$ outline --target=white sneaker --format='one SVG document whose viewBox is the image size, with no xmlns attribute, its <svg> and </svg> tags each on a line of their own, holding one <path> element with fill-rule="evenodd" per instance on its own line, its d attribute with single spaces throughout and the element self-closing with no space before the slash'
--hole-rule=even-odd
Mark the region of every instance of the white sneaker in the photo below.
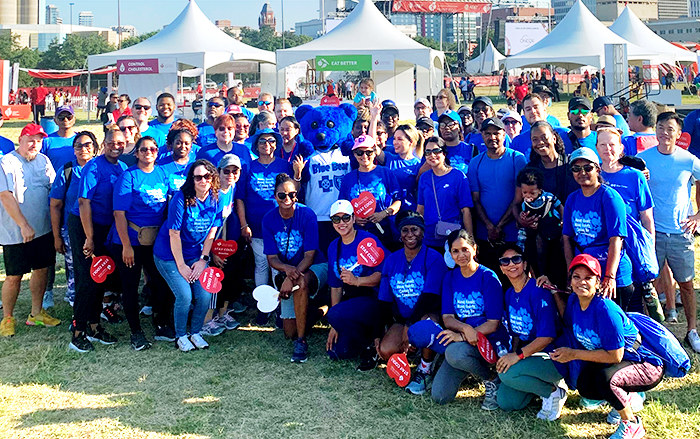
<svg viewBox="0 0 700 439">
<path fill-rule="evenodd" d="M 691 329 L 687 334 L 685 338 L 685 340 L 691 347 L 695 352 L 700 353 L 700 337 L 696 329 Z"/>
<path fill-rule="evenodd" d="M 209 344 L 205 341 L 199 333 L 195 334 L 190 335 L 190 340 L 194 346 L 198 349 L 205 349 L 209 348 Z"/>
<path fill-rule="evenodd" d="M 567 393 L 565 388 L 557 387 L 550 395 L 549 397 L 543 399 L 542 406 L 542 410 L 537 414 L 537 418 L 550 421 L 554 421 L 559 418 L 567 398 Z"/>
<path fill-rule="evenodd" d="M 140 311 L 141 314 L 148 316 L 152 316 L 153 314 L 152 307 L 150 306 L 143 306 L 141 310 Z"/>
<path fill-rule="evenodd" d="M 187 336 L 177 337 L 177 347 L 183 352 L 188 352 L 194 350 L 195 350 L 195 346 L 191 343 Z"/>
<path fill-rule="evenodd" d="M 53 291 L 51 290 L 46 290 L 44 296 L 43 295 L 42 308 L 44 309 L 48 309 L 54 307 L 54 300 Z"/>
</svg>

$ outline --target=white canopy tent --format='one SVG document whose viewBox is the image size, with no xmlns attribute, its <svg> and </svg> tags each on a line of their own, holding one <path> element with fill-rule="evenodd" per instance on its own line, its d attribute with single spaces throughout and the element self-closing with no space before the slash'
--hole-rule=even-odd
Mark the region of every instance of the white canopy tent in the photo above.
<svg viewBox="0 0 700 439">
<path fill-rule="evenodd" d="M 277 70 L 282 76 L 285 67 L 321 56 L 369 55 L 373 57 L 373 64 L 377 64 L 381 58 L 382 62 L 393 61 L 393 69 L 371 71 L 377 94 L 384 99 L 393 99 L 404 115 L 407 108 L 412 112 L 414 94 L 407 91 L 413 90 L 414 66 L 416 70 L 416 95 L 422 97 L 434 95 L 442 88 L 442 82 L 444 66 L 444 53 L 422 45 L 404 34 L 389 22 L 370 0 L 360 0 L 358 5 L 341 23 L 328 33 L 308 43 L 292 48 L 277 51 Z M 278 94 L 283 94 L 285 81 L 278 78 Z"/>
<path fill-rule="evenodd" d="M 504 64 L 505 56 L 501 54 L 493 44 L 491 40 L 489 40 L 488 44 L 483 52 L 474 59 L 466 62 L 466 72 L 472 74 L 481 73 L 488 74 L 500 70 L 500 65 Z"/>
<path fill-rule="evenodd" d="M 628 60 L 654 59 L 658 53 L 648 48 L 631 43 L 610 30 L 597 19 L 586 7 L 581 0 L 577 0 L 567 14 L 547 36 L 529 48 L 506 59 L 506 65 L 509 70 L 513 68 L 551 64 L 570 70 L 577 67 L 589 65 L 599 69 L 604 68 L 605 54 L 605 44 L 627 44 L 627 50 Z"/>
<path fill-rule="evenodd" d="M 219 29 L 210 21 L 193 0 L 189 0 L 187 5 L 174 21 L 154 36 L 136 45 L 117 51 L 88 56 L 88 68 L 92 70 L 126 60 L 156 60 L 160 68 L 157 74 L 121 74 L 120 79 L 120 93 L 127 93 L 134 97 L 145 96 L 153 101 L 158 94 L 166 91 L 175 95 L 177 91 L 177 71 L 193 68 L 202 68 L 201 83 L 205 84 L 206 73 L 221 73 L 235 71 L 237 63 L 254 61 L 260 63 L 262 89 L 272 90 L 275 86 L 275 53 L 249 46 L 231 37 Z"/>
<path fill-rule="evenodd" d="M 696 54 L 688 50 L 684 50 L 668 42 L 656 34 L 640 20 L 628 5 L 609 28 L 614 33 L 636 45 L 642 46 L 650 50 L 659 54 L 655 59 L 657 62 L 661 62 L 673 65 L 677 62 L 696 62 L 697 58 Z"/>
</svg>

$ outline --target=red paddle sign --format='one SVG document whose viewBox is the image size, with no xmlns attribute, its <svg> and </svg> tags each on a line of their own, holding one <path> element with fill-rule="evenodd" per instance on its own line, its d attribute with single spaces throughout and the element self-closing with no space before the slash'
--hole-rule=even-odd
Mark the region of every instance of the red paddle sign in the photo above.
<svg viewBox="0 0 700 439">
<path fill-rule="evenodd" d="M 407 386 L 410 381 L 411 375 L 410 367 L 405 353 L 393 354 L 388 361 L 386 370 L 389 377 L 393 378 L 397 385 L 401 387 Z"/>
<path fill-rule="evenodd" d="M 90 274 L 93 280 L 98 283 L 103 283 L 109 275 L 115 271 L 115 264 L 113 260 L 108 256 L 97 256 L 99 257 L 94 257 L 91 265 Z"/>
<path fill-rule="evenodd" d="M 358 263 L 370 267 L 376 267 L 384 260 L 384 253 L 383 249 L 379 247 L 373 238 L 368 237 L 362 240 L 357 247 L 357 251 Z"/>
<path fill-rule="evenodd" d="M 487 338 L 483 333 L 478 332 L 477 335 L 478 340 L 477 345 L 479 351 L 482 356 L 487 362 L 491 364 L 495 364 L 498 360 L 496 353 L 492 345 Z"/>
<path fill-rule="evenodd" d="M 204 290 L 212 294 L 217 293 L 223 288 L 221 282 L 224 277 L 223 271 L 216 267 L 208 267 L 202 271 L 199 280 Z"/>
<path fill-rule="evenodd" d="M 230 240 L 217 239 L 213 243 L 212 249 L 212 253 L 222 259 L 225 259 L 230 256 L 236 253 L 238 248 L 236 241 Z"/>
<path fill-rule="evenodd" d="M 690 145 L 691 141 L 691 137 L 690 133 L 684 132 L 683 132 L 676 142 L 676 146 L 680 147 L 687 150 Z"/>
<path fill-rule="evenodd" d="M 351 203 L 354 209 L 354 213 L 360 218 L 366 218 L 375 213 L 376 209 L 376 199 L 372 193 L 367 191 L 364 191 L 360 193 L 358 198 L 352 200 Z"/>
</svg>

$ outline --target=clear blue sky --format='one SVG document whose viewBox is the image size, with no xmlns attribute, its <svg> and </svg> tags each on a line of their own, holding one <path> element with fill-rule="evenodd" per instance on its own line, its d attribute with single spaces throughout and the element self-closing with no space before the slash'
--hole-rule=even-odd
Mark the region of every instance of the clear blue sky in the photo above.
<svg viewBox="0 0 700 439">
<path fill-rule="evenodd" d="M 163 25 L 168 24 L 177 17 L 187 4 L 188 0 L 121 0 L 121 20 L 122 24 L 135 26 L 140 34 L 158 29 L 162 29 Z M 249 26 L 257 29 L 257 19 L 265 0 L 195 0 L 205 14 L 212 22 L 219 19 L 226 19 L 231 20 L 232 25 Z M 70 2 L 74 3 L 73 10 L 73 23 L 78 25 L 78 13 L 83 10 L 92 11 L 94 15 L 94 25 L 100 27 L 109 27 L 117 25 L 117 0 L 46 0 L 46 4 L 53 4 L 58 7 L 64 24 L 70 24 Z M 295 22 L 318 18 L 319 0 L 284 0 L 285 10 L 285 29 L 289 30 L 294 27 Z M 270 0 L 271 5 L 277 19 L 277 30 L 281 31 L 281 0 Z M 45 10 L 40 12 L 45 16 Z"/>
</svg>

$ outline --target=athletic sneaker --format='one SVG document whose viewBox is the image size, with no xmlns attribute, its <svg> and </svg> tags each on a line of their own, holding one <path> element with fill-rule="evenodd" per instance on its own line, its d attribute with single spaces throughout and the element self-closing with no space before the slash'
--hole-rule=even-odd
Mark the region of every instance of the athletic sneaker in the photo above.
<svg viewBox="0 0 700 439">
<path fill-rule="evenodd" d="M 412 394 L 417 395 L 423 395 L 426 390 L 426 383 L 427 375 L 422 372 L 416 371 L 408 385 L 406 387 L 406 391 Z"/>
<path fill-rule="evenodd" d="M 154 339 L 158 341 L 174 342 L 176 339 L 176 335 L 174 329 L 170 326 L 156 326 L 156 333 Z"/>
<path fill-rule="evenodd" d="M 5 337 L 10 337 L 15 335 L 16 319 L 12 316 L 4 317 L 0 323 L 0 336 Z"/>
<path fill-rule="evenodd" d="M 294 347 L 293 354 L 291 358 L 291 363 L 305 363 L 308 358 L 308 344 L 305 338 L 297 338 L 294 342 Z"/>
<path fill-rule="evenodd" d="M 631 392 L 630 395 L 630 405 L 633 412 L 636 413 L 643 410 L 643 405 L 646 398 L 645 392 Z M 620 424 L 621 418 L 618 411 L 613 408 L 609 413 L 606 419 L 607 424 L 616 425 Z"/>
<path fill-rule="evenodd" d="M 196 347 L 196 348 L 201 350 L 209 348 L 209 344 L 204 340 L 200 334 L 194 334 L 190 335 L 190 342 Z"/>
<path fill-rule="evenodd" d="M 153 311 L 151 306 L 143 306 L 141 310 L 140 309 L 140 314 L 146 315 L 147 316 L 151 316 L 153 315 Z"/>
<path fill-rule="evenodd" d="M 691 347 L 696 353 L 700 353 L 700 337 L 698 334 L 697 329 L 691 329 L 687 334 L 685 338 L 685 340 Z"/>
<path fill-rule="evenodd" d="M 493 380 L 484 380 L 485 392 L 485 397 L 482 403 L 481 408 L 482 410 L 493 411 L 499 408 L 497 401 L 497 392 L 500 385 L 500 381 L 497 377 Z"/>
<path fill-rule="evenodd" d="M 245 312 L 248 308 L 249 307 L 237 301 L 235 302 L 234 302 L 229 306 L 230 312 L 237 314 L 239 314 Z"/>
<path fill-rule="evenodd" d="M 68 303 L 71 307 L 73 307 L 75 298 L 74 294 L 72 295 L 68 295 L 70 294 L 66 293 L 63 298 L 64 302 Z"/>
<path fill-rule="evenodd" d="M 669 323 L 678 323 L 678 314 L 676 308 L 669 310 L 666 313 L 666 322 Z"/>
<path fill-rule="evenodd" d="M 188 352 L 196 349 L 187 336 L 177 337 L 177 343 L 176 343 L 179 350 L 183 352 Z"/>
<path fill-rule="evenodd" d="M 82 332 L 77 336 L 73 336 L 71 341 L 69 345 L 69 349 L 81 353 L 85 353 L 95 350 L 93 345 L 88 338 L 86 332 Z"/>
<path fill-rule="evenodd" d="M 40 326 L 51 327 L 58 326 L 61 322 L 60 320 L 50 316 L 43 308 L 37 317 L 30 314 L 27 319 L 26 325 L 33 326 Z"/>
<path fill-rule="evenodd" d="M 43 295 L 42 308 L 46 309 L 54 307 L 54 301 L 53 290 L 46 290 L 44 296 Z"/>
<path fill-rule="evenodd" d="M 146 338 L 143 332 L 140 331 L 131 335 L 131 345 L 134 350 L 138 351 L 150 349 L 152 345 Z"/>
<path fill-rule="evenodd" d="M 97 341 L 104 345 L 112 345 L 116 343 L 117 339 L 113 336 L 106 332 L 104 328 L 99 324 L 94 331 L 88 326 L 87 330 L 85 331 L 87 339 L 92 342 L 96 342 Z"/>
<path fill-rule="evenodd" d="M 567 398 L 567 393 L 565 388 L 558 387 L 547 397 L 542 399 L 542 409 L 537 414 L 537 418 L 540 419 L 550 421 L 554 421 L 559 418 Z"/>
<path fill-rule="evenodd" d="M 220 316 L 216 318 L 217 322 L 225 327 L 226 330 L 233 330 L 239 327 L 240 323 L 234 318 L 229 314 L 225 314 L 222 316 Z"/>
<path fill-rule="evenodd" d="M 379 359 L 375 346 L 372 344 L 363 350 L 360 356 L 360 362 L 356 370 L 362 372 L 370 371 L 376 368 L 378 363 Z"/>
<path fill-rule="evenodd" d="M 106 306 L 104 306 L 101 314 L 101 318 L 113 324 L 120 324 L 123 320 L 117 312 L 115 303 L 113 302 Z"/>
<path fill-rule="evenodd" d="M 641 420 L 640 416 L 635 416 L 635 420 L 621 421 L 617 430 L 610 437 L 610 439 L 641 439 L 645 437 L 646 433 Z"/>
<path fill-rule="evenodd" d="M 606 404 L 607 404 L 607 401 L 603 400 L 595 400 L 581 397 L 580 400 L 581 406 L 586 409 L 596 409 L 601 407 Z"/>
<path fill-rule="evenodd" d="M 214 319 L 211 319 L 203 325 L 202 329 L 200 333 L 204 336 L 217 336 L 221 334 L 226 330 L 225 326 Z"/>
</svg>

